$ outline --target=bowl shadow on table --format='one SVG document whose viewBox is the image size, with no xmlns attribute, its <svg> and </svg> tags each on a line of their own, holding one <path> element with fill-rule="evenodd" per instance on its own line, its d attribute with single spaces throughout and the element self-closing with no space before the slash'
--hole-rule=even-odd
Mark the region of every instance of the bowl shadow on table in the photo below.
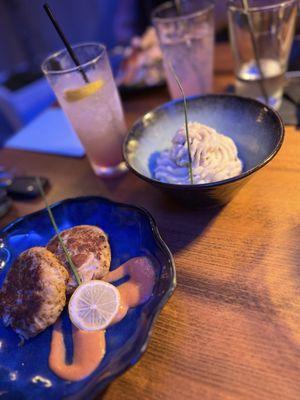
<svg viewBox="0 0 300 400">
<path fill-rule="evenodd" d="M 94 396 L 93 396 L 91 400 L 104 400 L 108 390 L 111 384 L 108 384 L 103 390 Z"/>
<path fill-rule="evenodd" d="M 220 206 L 208 208 L 187 208 L 182 204 L 175 201 L 170 201 L 170 197 L 162 193 L 161 194 L 159 205 L 152 213 L 157 222 L 160 231 L 163 238 L 166 242 L 172 253 L 175 254 L 185 248 L 195 240 L 200 237 L 218 216 L 224 207 L 225 206 Z"/>
<path fill-rule="evenodd" d="M 168 190 L 155 187 L 156 191 L 161 193 L 159 211 L 155 211 L 155 215 L 162 213 L 157 219 L 160 230 L 173 254 L 183 249 L 203 234 L 207 228 L 238 192 L 247 180 L 233 190 L 225 185 L 223 189 L 217 188 L 218 200 L 214 199 L 215 189 L 213 188 L 203 196 L 202 192 L 200 202 L 197 191 L 195 195 L 192 188 L 189 194 L 187 189 L 181 191 L 172 189 Z M 161 152 L 154 152 L 149 160 L 149 170 L 152 177 L 156 162 Z M 220 200 L 223 195 L 224 201 L 224 205 Z M 159 221 L 164 221 L 162 225 Z M 194 197 L 194 202 L 191 198 Z M 176 198 L 174 195 L 176 192 Z"/>
<path fill-rule="evenodd" d="M 120 201 L 124 203 L 132 204 L 145 209 L 151 213 L 155 220 L 162 236 L 173 254 L 184 248 L 200 236 L 218 215 L 225 206 L 220 206 L 201 208 L 188 208 L 184 205 L 158 189 L 140 181 L 134 175 L 126 178 L 125 183 L 122 177 L 110 181 L 103 180 L 102 184 L 106 188 L 108 197 L 113 200 Z M 114 195 L 118 192 L 116 188 L 120 186 L 122 188 L 126 183 L 128 178 L 132 179 L 130 191 L 125 190 L 121 197 Z"/>
</svg>

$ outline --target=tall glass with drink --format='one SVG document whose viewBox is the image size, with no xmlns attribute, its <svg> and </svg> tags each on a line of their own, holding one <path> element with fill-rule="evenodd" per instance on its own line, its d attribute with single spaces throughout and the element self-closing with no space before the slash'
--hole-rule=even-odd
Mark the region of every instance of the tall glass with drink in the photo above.
<svg viewBox="0 0 300 400">
<path fill-rule="evenodd" d="M 164 66 L 170 93 L 173 99 L 181 97 L 181 93 L 172 72 L 172 66 L 179 78 L 184 90 L 186 96 L 204 94 L 212 91 L 213 77 L 214 26 L 214 6 L 213 2 L 206 0 L 191 0 L 187 1 L 168 2 L 159 7 L 153 12 L 152 19 L 158 35 L 163 55 Z"/>
<path fill-rule="evenodd" d="M 248 0 L 249 7 L 247 13 L 243 8 L 243 3 L 239 0 L 230 0 L 228 11 L 231 44 L 234 58 L 234 62 L 236 82 L 236 90 L 237 94 L 254 98 L 264 101 L 266 96 L 269 104 L 278 110 L 281 104 L 284 84 L 284 76 L 287 69 L 288 60 L 294 35 L 295 23 L 297 15 L 297 0 Z M 265 91 L 267 96 L 263 95 L 262 91 Z"/>
<path fill-rule="evenodd" d="M 118 92 L 112 74 L 105 47 L 97 43 L 87 43 L 72 47 L 81 65 L 75 66 L 67 50 L 62 50 L 48 57 L 42 65 L 42 69 L 53 89 L 62 108 L 66 114 L 85 149 L 88 157 L 95 173 L 100 176 L 113 176 L 127 170 L 122 158 L 122 145 L 126 130 L 124 115 Z"/>
</svg>

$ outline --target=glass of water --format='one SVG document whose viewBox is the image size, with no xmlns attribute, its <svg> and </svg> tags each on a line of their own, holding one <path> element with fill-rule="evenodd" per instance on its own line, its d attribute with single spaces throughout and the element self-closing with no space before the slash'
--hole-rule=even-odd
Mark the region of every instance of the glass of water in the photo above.
<svg viewBox="0 0 300 400">
<path fill-rule="evenodd" d="M 214 25 L 214 2 L 207 0 L 194 0 L 184 1 L 176 1 L 167 2 L 158 7 L 152 14 L 152 19 L 158 35 L 163 55 L 164 68 L 170 93 L 172 98 L 179 98 L 182 96 L 170 67 L 174 69 L 183 87 L 186 96 L 204 94 L 212 91 L 213 77 Z"/>
<path fill-rule="evenodd" d="M 59 103 L 71 123 L 81 142 L 86 152 L 94 172 L 99 176 L 106 177 L 114 176 L 126 171 L 126 167 L 122 157 L 122 146 L 126 131 L 126 127 L 123 110 L 111 69 L 105 47 L 97 43 L 85 43 L 72 47 L 80 63 L 79 67 L 75 65 L 68 52 L 64 49 L 49 56 L 42 65 L 42 69 L 57 97 Z"/>
<path fill-rule="evenodd" d="M 264 102 L 268 99 L 268 104 L 277 109 L 281 106 L 284 83 L 284 78 L 288 63 L 289 56 L 294 35 L 296 16 L 297 18 L 297 0 L 248 0 L 249 8 L 246 14 L 243 8 L 241 0 L 230 0 L 228 10 L 231 45 L 234 59 L 234 63 L 236 82 L 236 93 L 240 95 L 255 98 Z"/>
</svg>

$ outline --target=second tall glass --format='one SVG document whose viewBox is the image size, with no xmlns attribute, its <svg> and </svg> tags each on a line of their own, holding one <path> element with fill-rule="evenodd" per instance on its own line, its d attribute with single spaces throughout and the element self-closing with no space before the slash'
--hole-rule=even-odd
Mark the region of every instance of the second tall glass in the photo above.
<svg viewBox="0 0 300 400">
<path fill-rule="evenodd" d="M 212 91 L 213 77 L 214 27 L 214 6 L 213 2 L 206 0 L 189 0 L 188 2 L 180 1 L 180 8 L 175 8 L 175 2 L 169 2 L 165 3 L 159 7 L 153 12 L 152 19 L 158 35 L 163 55 L 164 64 L 169 90 L 172 98 L 177 98 L 181 97 L 181 93 L 175 80 L 171 69 L 170 68 L 170 63 L 178 76 L 182 85 L 186 96 L 204 94 Z"/>
</svg>

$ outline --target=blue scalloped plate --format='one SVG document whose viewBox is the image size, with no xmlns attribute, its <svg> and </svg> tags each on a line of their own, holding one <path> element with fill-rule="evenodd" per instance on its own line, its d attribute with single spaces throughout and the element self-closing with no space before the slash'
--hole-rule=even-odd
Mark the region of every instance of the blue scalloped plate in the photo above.
<svg viewBox="0 0 300 400">
<path fill-rule="evenodd" d="M 61 230 L 81 224 L 90 224 L 99 226 L 108 234 L 112 252 L 112 270 L 130 258 L 137 256 L 148 256 L 154 261 L 156 277 L 156 281 L 152 297 L 144 304 L 130 310 L 124 320 L 108 329 L 106 334 L 107 350 L 105 357 L 95 372 L 87 378 L 78 382 L 65 381 L 53 374 L 48 367 L 48 358 L 52 328 L 49 328 L 41 334 L 25 343 L 22 347 L 18 347 L 19 338 L 10 328 L 6 328 L 0 322 L 0 398 L 19 400 L 48 399 L 84 399 L 91 398 L 105 388 L 107 384 L 137 362 L 146 349 L 154 320 L 176 287 L 175 267 L 171 253 L 161 238 L 154 220 L 148 212 L 133 206 L 115 203 L 99 197 L 83 197 L 67 200 L 54 204 L 52 208 L 57 224 Z M 8 270 L 18 255 L 23 251 L 33 246 L 44 246 L 54 234 L 48 215 L 45 209 L 19 219 L 9 225 L 0 232 L 0 265 L 2 269 L 0 276 L 0 286 Z M 71 352 L 71 335 L 68 318 L 65 312 L 64 321 L 67 331 L 66 348 Z"/>
</svg>

